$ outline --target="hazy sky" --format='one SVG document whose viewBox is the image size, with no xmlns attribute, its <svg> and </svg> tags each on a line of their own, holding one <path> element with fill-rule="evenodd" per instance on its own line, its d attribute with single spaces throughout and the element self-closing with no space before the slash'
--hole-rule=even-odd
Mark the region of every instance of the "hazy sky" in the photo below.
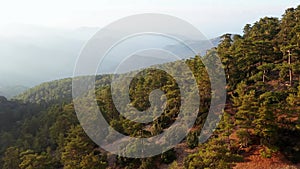
<svg viewBox="0 0 300 169">
<path fill-rule="evenodd" d="M 241 33 L 245 24 L 254 22 L 265 16 L 270 16 L 281 17 L 286 8 L 300 6 L 299 0 L 85 0 L 0 0 L 0 86 L 19 84 L 27 86 L 32 86 L 42 82 L 71 76 L 79 52 L 87 39 L 89 39 L 97 29 L 105 26 L 117 20 L 130 15 L 144 13 L 159 13 L 172 15 L 185 20 L 196 26 L 201 32 L 209 38 L 213 38 L 221 35 L 225 33 Z M 77 29 L 81 27 L 96 27 L 96 29 Z"/>
<path fill-rule="evenodd" d="M 298 0 L 210 0 L 89 0 L 85 1 L 73 0 L 51 0 L 46 1 L 40 0 L 0 0 L 0 26 L 17 23 L 30 24 L 60 28 L 74 28 L 86 26 L 97 27 L 102 27 L 116 20 L 129 15 L 148 12 L 170 14 L 186 20 L 200 29 L 203 33 L 209 37 L 214 37 L 222 34 L 226 32 L 241 33 L 241 28 L 247 23 L 252 23 L 261 17 L 266 16 L 273 16 L 280 17 L 286 8 L 291 7 L 295 7 L 300 4 Z"/>
</svg>

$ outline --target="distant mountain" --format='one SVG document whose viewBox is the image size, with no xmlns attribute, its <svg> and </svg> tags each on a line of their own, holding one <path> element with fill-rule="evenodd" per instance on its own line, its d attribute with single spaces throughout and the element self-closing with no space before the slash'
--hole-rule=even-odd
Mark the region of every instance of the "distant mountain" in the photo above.
<svg viewBox="0 0 300 169">
<path fill-rule="evenodd" d="M 9 99 L 10 99 L 14 96 L 15 96 L 27 90 L 29 88 L 24 86 L 18 85 L 15 86 L 0 86 L 0 96 L 4 96 Z"/>
<path fill-rule="evenodd" d="M 17 85 L 34 86 L 43 82 L 66 77 L 71 77 L 76 60 L 76 59 L 83 45 L 99 28 L 90 28 L 86 27 L 73 30 L 56 29 L 29 25 L 11 25 L 7 27 L 1 27 L 0 36 L 0 41 L 1 45 L 0 52 L 0 57 L 5 58 L 5 62 L 0 62 L 0 70 L 1 84 L 4 86 L 13 86 Z"/>
<path fill-rule="evenodd" d="M 56 80 L 43 83 L 36 86 L 27 90 L 24 92 L 14 97 L 13 96 L 13 100 L 18 100 L 21 102 L 25 103 L 42 104 L 57 104 L 68 103 L 72 101 L 72 79 L 70 78 L 66 78 L 64 79 Z M 103 75 L 101 76 L 97 76 L 95 85 L 98 87 L 109 84 L 111 78 L 107 75 Z"/>
<path fill-rule="evenodd" d="M 212 39 L 207 40 L 189 41 L 184 43 L 190 47 L 191 47 L 196 50 L 196 54 L 200 54 L 201 56 L 205 55 L 207 50 L 211 49 L 213 47 L 218 47 L 216 46 L 220 43 L 221 39 L 220 37 L 217 37 Z M 176 45 L 169 45 L 165 47 L 165 49 L 173 52 L 182 56 L 186 56 L 190 49 L 188 47 L 178 44 L 174 44 Z M 194 56 L 189 56 L 192 57 Z"/>
<path fill-rule="evenodd" d="M 1 86 L 27 86 L 31 87 L 39 84 L 43 82 L 70 77 L 72 76 L 75 64 L 80 51 L 84 45 L 99 29 L 95 27 L 83 27 L 71 30 L 45 27 L 32 25 L 8 25 L 10 26 L 0 28 L 0 41 L 1 45 L 0 52 L 0 57 L 5 58 L 5 62 L 0 62 L 0 68 Z M 197 41 L 185 42 L 189 45 L 196 49 L 198 53 L 204 53 L 206 50 L 216 46 L 219 42 L 219 37 L 211 40 L 212 43 L 209 46 L 207 42 Z M 109 64 L 105 64 L 103 68 L 107 74 L 113 72 L 113 65 L 118 65 L 119 57 L 117 52 L 107 60 Z M 165 46 L 165 49 L 173 51 L 180 55 L 181 54 L 186 54 L 186 49 L 178 47 L 178 45 L 174 44 L 175 45 Z M 4 95 L 9 98 L 19 92 L 12 93 L 5 91 L 10 89 L 0 90 L 1 95 Z M 145 41 L 150 44 L 162 44 L 163 42 L 159 39 Z M 126 45 L 122 50 L 127 50 Z M 137 46 L 141 44 L 133 42 Z M 190 54 L 188 57 L 192 57 Z"/>
<path fill-rule="evenodd" d="M 68 78 L 67 79 L 55 80 L 56 81 L 47 82 L 43 83 L 32 88 L 18 95 L 13 98 L 15 100 L 20 100 L 21 102 L 28 103 L 35 103 L 39 104 L 48 103 L 57 103 L 70 102 L 72 98 L 72 94 L 71 89 L 72 91 L 71 83 L 72 85 L 72 79 Z"/>
</svg>

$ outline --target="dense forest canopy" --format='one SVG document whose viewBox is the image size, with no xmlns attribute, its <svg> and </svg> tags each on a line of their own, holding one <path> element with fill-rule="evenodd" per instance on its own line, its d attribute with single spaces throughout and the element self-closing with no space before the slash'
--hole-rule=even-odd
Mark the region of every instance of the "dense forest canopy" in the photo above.
<svg viewBox="0 0 300 169">
<path fill-rule="evenodd" d="M 204 56 L 196 56 L 185 61 L 195 76 L 198 86 L 201 104 L 195 124 L 181 144 L 194 151 L 187 155 L 182 162 L 178 158 L 180 154 L 177 147 L 162 154 L 150 158 L 138 159 L 125 158 L 120 156 L 114 156 L 104 151 L 89 139 L 78 122 L 72 101 L 71 92 L 71 85 L 72 79 L 65 79 L 42 84 L 16 97 L 10 101 L 0 96 L 0 145 L 1 169 L 46 169 L 63 168 L 67 169 L 120 168 L 158 168 L 162 165 L 168 164 L 169 168 L 204 168 L 221 169 L 234 167 L 237 162 L 242 162 L 245 154 L 256 148 L 262 157 L 270 158 L 277 153 L 283 154 L 285 159 L 293 163 L 300 163 L 300 21 L 300 5 L 296 8 L 288 8 L 281 18 L 265 17 L 254 23 L 245 25 L 243 35 L 224 34 L 220 43 L 216 48 L 212 49 Z M 143 110 L 150 106 L 148 96 L 152 89 L 158 88 L 165 92 L 167 103 L 166 108 L 161 116 L 149 124 L 144 124 L 131 121 L 120 115 L 112 101 L 110 81 L 113 75 L 102 75 L 96 77 L 96 97 L 99 108 L 111 126 L 118 131 L 126 135 L 137 137 L 150 137 L 161 133 L 175 121 L 181 104 L 180 99 L 180 93 L 176 81 L 164 72 L 150 68 L 145 70 L 133 79 L 129 93 L 132 103 L 138 110 Z M 227 79 L 227 99 L 223 117 L 212 137 L 206 143 L 198 144 L 198 138 L 209 109 L 211 96 L 209 77 L 201 59 L 210 59 L 211 55 L 216 53 L 220 56 Z M 115 135 L 108 135 L 106 140 L 113 139 Z M 175 62 L 170 64 L 175 67 L 179 63 Z"/>
</svg>

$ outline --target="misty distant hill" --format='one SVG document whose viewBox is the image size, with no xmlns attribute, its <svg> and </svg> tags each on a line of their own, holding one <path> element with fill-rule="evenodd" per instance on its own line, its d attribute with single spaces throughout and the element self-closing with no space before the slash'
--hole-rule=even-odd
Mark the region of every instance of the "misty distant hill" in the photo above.
<svg viewBox="0 0 300 169">
<path fill-rule="evenodd" d="M 22 86 L 32 87 L 43 82 L 70 77 L 73 75 L 74 66 L 81 49 L 84 45 L 100 28 L 96 28 L 84 27 L 71 30 L 45 27 L 30 25 L 8 25 L 10 26 L 0 28 L 0 43 L 2 44 L 0 50 L 0 56 L 4 62 L 0 61 L 0 75 L 1 79 L 0 84 L 0 95 L 3 95 L 9 98 L 14 95 L 18 94 L 27 88 Z M 196 48 L 198 53 L 202 53 L 210 47 L 203 45 L 203 42 L 199 41 L 186 42 L 186 43 Z M 178 53 L 185 53 L 185 49 L 182 49 L 176 45 L 172 45 L 170 46 L 166 46 L 165 49 L 175 51 Z M 219 38 L 216 38 L 211 41 L 213 46 L 217 46 L 219 42 Z M 110 58 L 110 62 L 113 64 L 117 63 L 113 58 Z M 106 65 L 107 72 L 109 72 L 110 65 Z M 152 41 L 151 43 L 160 43 L 158 42 Z"/>
<path fill-rule="evenodd" d="M 29 88 L 24 86 L 18 85 L 15 86 L 0 86 L 0 96 L 4 96 L 9 99 L 10 99 L 14 96 L 15 96 L 27 90 Z"/>
<path fill-rule="evenodd" d="M 0 69 L 1 83 L 5 86 L 14 86 L 16 85 L 33 86 L 45 81 L 71 76 L 76 59 L 80 50 L 86 41 L 92 36 L 96 29 L 90 28 L 82 28 L 74 30 L 68 30 L 56 29 L 24 25 L 13 25 L 7 30 L 1 30 L 0 39 L 1 46 L 0 53 L 1 58 L 5 58 L 5 62 L 0 62 Z"/>
</svg>

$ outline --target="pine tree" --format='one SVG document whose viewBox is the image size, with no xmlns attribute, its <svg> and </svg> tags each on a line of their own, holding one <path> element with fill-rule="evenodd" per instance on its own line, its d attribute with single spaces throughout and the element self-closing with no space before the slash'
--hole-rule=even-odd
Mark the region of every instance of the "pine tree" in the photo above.
<svg viewBox="0 0 300 169">
<path fill-rule="evenodd" d="M 246 129 L 247 132 L 250 133 L 249 129 L 251 129 L 256 126 L 255 125 L 252 121 L 256 118 L 258 109 L 258 104 L 254 89 L 253 91 L 252 89 L 248 94 L 243 95 L 245 96 L 240 96 L 238 97 L 242 97 L 242 102 L 240 106 L 239 105 L 238 110 L 235 116 L 236 121 L 236 125 L 240 128 Z"/>
<path fill-rule="evenodd" d="M 259 136 L 261 137 L 261 144 L 268 146 L 274 144 L 276 141 L 277 137 L 276 133 L 277 129 L 276 120 L 275 121 L 276 114 L 275 114 L 279 104 L 279 101 L 276 95 L 276 93 L 271 92 L 267 92 L 259 96 L 260 104 L 260 106 L 258 110 L 258 114 L 256 118 L 253 122 L 255 125 L 255 133 Z"/>
<path fill-rule="evenodd" d="M 289 83 L 291 86 L 294 78 L 294 73 L 298 72 L 300 56 L 299 30 L 299 26 L 300 16 L 299 7 L 295 9 L 291 8 L 287 9 L 281 21 L 281 29 L 279 33 L 278 34 L 277 40 L 280 45 L 280 48 L 283 54 L 283 58 L 284 62 L 281 64 L 285 64 L 289 65 L 282 68 L 284 68 L 288 67 L 288 71 Z"/>
<path fill-rule="evenodd" d="M 189 155 L 185 160 L 184 164 L 185 168 L 190 169 L 196 169 L 194 168 L 201 169 L 229 169 L 232 163 L 240 160 L 240 158 L 238 155 L 230 153 L 230 150 L 227 145 L 224 141 L 223 139 L 215 138 L 213 138 L 208 142 L 201 145 L 199 150 L 197 153 Z"/>
<path fill-rule="evenodd" d="M 10 147 L 6 149 L 4 156 L 2 160 L 4 161 L 3 167 L 1 168 L 6 169 L 19 169 L 20 160 L 19 155 L 19 149 L 16 147 Z"/>
<path fill-rule="evenodd" d="M 87 165 L 91 168 L 105 168 L 106 163 L 105 163 L 104 159 L 101 159 L 101 157 L 100 153 L 95 153 L 95 145 L 86 135 L 80 125 L 78 125 L 72 128 L 71 128 L 66 139 L 65 147 L 61 157 L 63 165 L 64 165 L 64 169 L 79 169 L 87 167 L 85 166 Z"/>
<path fill-rule="evenodd" d="M 227 82 L 230 78 L 230 71 L 231 65 L 233 61 L 232 55 L 230 53 L 230 48 L 233 41 L 232 42 L 231 36 L 233 35 L 229 34 L 225 34 L 221 36 L 221 43 L 218 45 L 217 50 L 218 55 L 221 59 L 221 61 L 225 66 L 225 70 L 227 78 Z"/>
<path fill-rule="evenodd" d="M 44 152 L 40 154 L 36 153 L 35 152 L 31 150 L 28 150 L 20 153 L 21 158 L 21 162 L 19 165 L 20 168 L 23 169 L 55 169 L 56 167 L 54 164 L 54 162 L 50 154 Z"/>
</svg>

